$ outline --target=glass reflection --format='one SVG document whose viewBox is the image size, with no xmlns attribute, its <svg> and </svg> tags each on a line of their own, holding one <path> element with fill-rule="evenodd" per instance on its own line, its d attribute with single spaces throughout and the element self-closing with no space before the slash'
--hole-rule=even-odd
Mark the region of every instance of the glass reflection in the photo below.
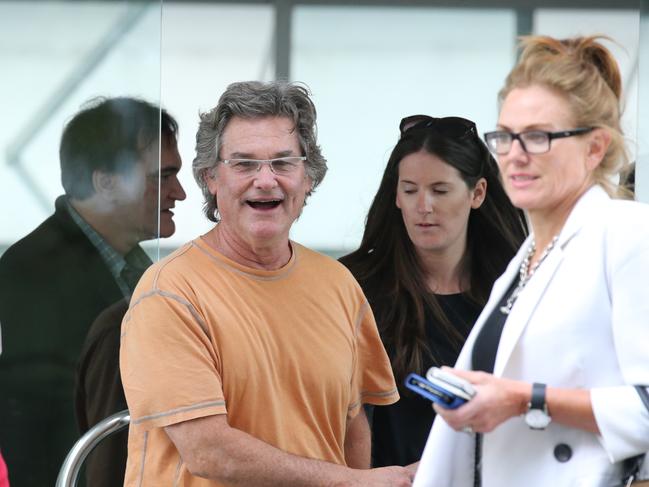
<svg viewBox="0 0 649 487">
<path fill-rule="evenodd" d="M 0 30 L 3 72 L 2 106 L 17 116 L 3 120 L 0 140 L 8 163 L 0 165 L 0 184 L 15 211 L 3 212 L 0 266 L 0 325 L 2 329 L 2 354 L 0 358 L 0 449 L 7 463 L 11 485 L 28 486 L 54 485 L 61 463 L 80 433 L 113 407 L 120 409 L 117 362 L 121 315 L 140 274 L 152 261 L 138 243 L 174 233 L 173 205 L 186 197 L 176 177 L 181 163 L 176 143 L 177 126 L 174 120 L 159 109 L 160 2 L 137 2 L 129 3 L 5 2 L 0 5 Z M 120 485 L 122 479 L 103 479 L 103 485 Z M 102 485 L 98 478 L 89 480 L 88 485 Z M 96 463 L 105 469 L 108 464 L 101 459 Z"/>
<path fill-rule="evenodd" d="M 639 89 L 638 100 L 638 128 L 637 137 L 638 153 L 634 176 L 635 180 L 636 199 L 649 203 L 649 83 L 646 81 L 649 80 L 649 0 L 641 0 L 641 8 L 638 62 L 638 85 Z"/>
</svg>

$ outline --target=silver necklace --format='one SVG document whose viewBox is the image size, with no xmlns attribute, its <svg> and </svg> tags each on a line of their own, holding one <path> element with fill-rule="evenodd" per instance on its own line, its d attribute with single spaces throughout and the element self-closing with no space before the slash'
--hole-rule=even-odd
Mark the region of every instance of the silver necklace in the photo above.
<svg viewBox="0 0 649 487">
<path fill-rule="evenodd" d="M 517 285 L 507 300 L 505 305 L 500 307 L 500 311 L 507 316 L 510 313 L 513 306 L 518 297 L 523 290 L 527 283 L 544 260 L 554 247 L 558 239 L 558 235 L 555 235 L 548 245 L 546 247 L 537 262 L 530 268 L 530 261 L 536 249 L 535 240 L 532 240 L 531 244 L 524 259 L 521 264 L 519 272 L 519 280 Z"/>
</svg>

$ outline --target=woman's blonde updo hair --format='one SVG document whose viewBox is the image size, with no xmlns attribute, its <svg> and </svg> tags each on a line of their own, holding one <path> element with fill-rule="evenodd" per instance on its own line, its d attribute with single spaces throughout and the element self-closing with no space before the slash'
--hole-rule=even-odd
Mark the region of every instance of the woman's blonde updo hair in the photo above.
<svg viewBox="0 0 649 487">
<path fill-rule="evenodd" d="M 620 127 L 622 82 L 618 65 L 611 52 L 600 43 L 598 39 L 609 39 L 602 36 L 581 37 L 559 40 L 545 36 L 528 36 L 521 39 L 522 52 L 519 61 L 507 77 L 505 85 L 498 94 L 500 105 L 513 89 L 537 85 L 543 86 L 563 95 L 570 105 L 574 120 L 575 127 L 598 127 L 606 129 L 610 133 L 611 143 L 602 161 L 593 173 L 595 183 L 602 185 L 610 195 L 620 195 L 621 191 L 614 181 L 622 168 L 628 163 L 623 134 Z"/>
</svg>

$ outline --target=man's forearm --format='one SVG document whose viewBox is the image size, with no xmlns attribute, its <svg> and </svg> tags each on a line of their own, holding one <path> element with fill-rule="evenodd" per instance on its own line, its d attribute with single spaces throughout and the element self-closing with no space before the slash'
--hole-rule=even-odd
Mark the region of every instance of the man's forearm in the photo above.
<svg viewBox="0 0 649 487">
<path fill-rule="evenodd" d="M 256 486 L 328 486 L 351 481 L 356 475 L 352 469 L 339 465 L 301 457 L 287 453 L 228 425 L 225 417 L 214 416 L 190 421 L 167 427 L 166 431 L 181 453 L 183 460 L 193 475 L 218 481 L 229 485 Z"/>
<path fill-rule="evenodd" d="M 371 432 L 364 409 L 361 407 L 359 413 L 349 421 L 345 438 L 345 458 L 347 466 L 356 469 L 366 469 L 370 468 L 371 454 Z"/>
<path fill-rule="evenodd" d="M 347 481 L 354 475 L 349 468 L 339 465 L 301 457 L 287 453 L 242 432 L 238 432 L 248 437 L 233 441 L 233 447 L 226 455 L 227 461 L 222 463 L 221 476 L 219 480 L 229 485 L 254 486 L 284 486 L 289 485 L 297 487 L 305 486 L 328 486 Z"/>
</svg>

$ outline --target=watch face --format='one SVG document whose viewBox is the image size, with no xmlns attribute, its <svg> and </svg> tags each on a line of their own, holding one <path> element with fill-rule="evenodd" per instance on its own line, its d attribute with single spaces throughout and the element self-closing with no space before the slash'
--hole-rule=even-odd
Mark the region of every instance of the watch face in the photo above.
<svg viewBox="0 0 649 487">
<path fill-rule="evenodd" d="M 548 426 L 551 421 L 550 416 L 546 414 L 543 410 L 537 409 L 530 409 L 525 416 L 525 420 L 529 427 L 533 429 L 543 429 Z"/>
</svg>

